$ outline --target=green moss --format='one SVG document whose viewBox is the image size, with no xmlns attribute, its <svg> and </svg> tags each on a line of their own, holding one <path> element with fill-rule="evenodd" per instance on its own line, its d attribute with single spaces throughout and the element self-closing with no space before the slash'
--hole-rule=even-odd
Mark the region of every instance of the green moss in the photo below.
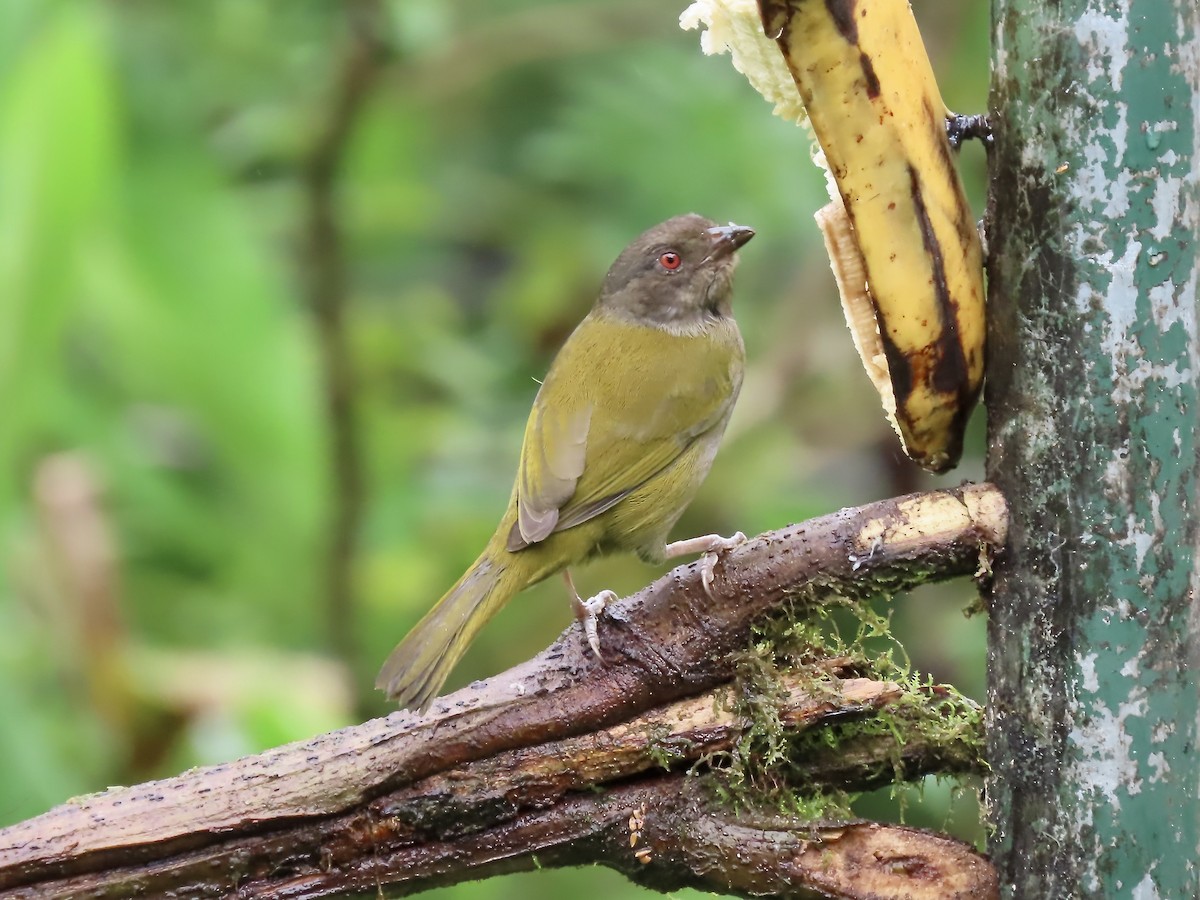
<svg viewBox="0 0 1200 900">
<path fill-rule="evenodd" d="M 683 741 L 673 736 L 671 728 L 665 724 L 659 724 L 652 727 L 649 734 L 649 740 L 648 751 L 652 761 L 665 770 L 669 770 L 673 768 L 680 762 L 690 757 L 687 741 Z"/>
<path fill-rule="evenodd" d="M 892 633 L 889 614 L 875 609 L 867 596 L 809 603 L 803 593 L 794 596 L 785 614 L 764 623 L 756 630 L 752 645 L 735 658 L 737 690 L 732 694 L 732 711 L 745 725 L 733 749 L 706 761 L 714 789 L 723 800 L 739 808 L 768 806 L 788 816 L 814 822 L 852 818 L 851 806 L 859 791 L 922 776 L 933 767 L 951 772 L 980 769 L 983 749 L 982 709 L 950 687 L 937 686 L 911 670 L 908 655 Z M 790 691 L 781 676 L 801 674 L 801 690 L 817 698 L 826 692 L 832 701 L 840 701 L 839 683 L 829 676 L 833 659 L 840 673 L 897 683 L 901 695 L 879 710 L 810 728 L 797 728 L 781 718 Z"/>
</svg>

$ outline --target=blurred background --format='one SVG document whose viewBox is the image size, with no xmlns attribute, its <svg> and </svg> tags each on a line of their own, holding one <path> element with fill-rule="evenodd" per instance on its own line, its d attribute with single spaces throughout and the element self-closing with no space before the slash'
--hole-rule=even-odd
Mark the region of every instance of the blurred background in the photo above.
<svg viewBox="0 0 1200 900">
<path fill-rule="evenodd" d="M 371 681 L 386 653 L 478 554 L 507 502 L 527 409 L 556 348 L 587 310 L 612 257 L 643 228 L 685 210 L 753 225 L 759 236 L 742 253 L 735 304 L 749 354 L 745 385 L 720 456 L 676 534 L 756 532 L 899 493 L 981 477 L 982 414 L 974 416 L 964 465 L 940 480 L 922 474 L 904 459 L 850 343 L 812 213 L 826 201 L 805 132 L 776 118 L 724 57 L 706 57 L 676 22 L 685 4 L 623 0 L 210 0 L 204 4 L 125 0 L 7 0 L 0 4 L 0 683 L 0 826 L 34 815 L 73 796 L 236 757 L 388 712 Z M 983 699 L 985 624 L 962 614 L 975 592 L 965 581 L 897 599 L 894 623 L 917 669 Z M 950 107 L 982 112 L 987 91 L 988 13 L 984 0 L 912 0 Z M 540 651 L 571 619 L 558 581 L 528 591 L 483 632 L 449 687 L 495 673 Z M 643 894 L 605 870 L 540 872 L 445 890 L 443 896 Z M 905 804 L 906 820 L 979 838 L 974 797 L 933 782 Z M 581 592 L 636 590 L 661 573 L 633 559 L 607 559 L 575 573 Z M 969 144 L 962 165 L 975 211 L 982 211 L 984 154 Z M 863 812 L 895 817 L 895 800 L 868 799 Z"/>
</svg>

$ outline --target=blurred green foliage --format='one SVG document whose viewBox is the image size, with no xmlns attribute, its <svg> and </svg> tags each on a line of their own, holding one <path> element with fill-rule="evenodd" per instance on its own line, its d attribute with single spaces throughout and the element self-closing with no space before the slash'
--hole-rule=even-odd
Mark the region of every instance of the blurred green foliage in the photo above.
<svg viewBox="0 0 1200 900">
<path fill-rule="evenodd" d="M 299 250 L 309 213 L 301 171 L 333 101 L 351 4 L 293 0 L 145 1 L 7 0 L 0 6 L 0 671 L 0 825 L 36 814 L 72 795 L 229 758 L 387 711 L 370 689 L 373 671 L 393 644 L 475 556 L 506 503 L 527 407 L 556 347 L 587 309 L 611 257 L 642 228 L 684 210 L 754 225 L 760 236 L 743 253 L 736 303 L 750 358 L 744 392 L 719 459 L 678 533 L 756 531 L 934 483 L 904 463 L 851 347 L 811 214 L 824 200 L 805 133 L 775 118 L 724 58 L 703 58 L 696 35 L 677 30 L 678 6 L 623 0 L 387 0 L 377 36 L 387 50 L 369 98 L 354 120 L 336 186 L 347 271 L 347 330 L 368 499 L 353 567 L 355 654 L 336 660 L 327 653 L 324 573 L 333 501 L 322 363 Z M 899 600 L 895 620 L 916 667 L 982 696 L 983 623 L 961 616 L 973 589 L 960 583 Z M 951 108 L 982 110 L 986 92 L 987 4 L 914 0 Z M 556 583 L 532 589 L 489 626 L 456 675 L 455 684 L 502 670 L 541 649 L 570 619 Z M 639 892 L 605 872 L 525 875 L 451 893 Z M 628 558 L 599 562 L 576 575 L 582 590 L 634 590 L 659 573 Z M 944 787 L 908 807 L 908 819 L 940 827 L 949 813 Z M 979 475 L 983 427 L 975 421 L 966 465 L 940 484 Z M 969 147 L 963 163 L 976 209 L 982 196 L 982 152 Z M 960 833 L 976 835 L 970 803 L 952 816 Z"/>
</svg>

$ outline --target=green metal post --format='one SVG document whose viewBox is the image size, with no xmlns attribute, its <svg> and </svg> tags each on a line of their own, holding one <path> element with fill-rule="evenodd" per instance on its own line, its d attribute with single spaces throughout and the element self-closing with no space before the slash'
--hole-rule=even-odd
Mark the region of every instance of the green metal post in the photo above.
<svg viewBox="0 0 1200 900">
<path fill-rule="evenodd" d="M 1200 898 L 1200 582 L 1200 344 L 1197 334 L 1200 228 L 1200 5 L 1194 0 L 995 0 L 991 109 L 995 128 L 989 213 L 988 477 L 1003 487 L 1012 513 L 1009 552 L 997 567 L 991 610 L 989 670 L 992 851 L 1007 897 L 1058 900 L 1071 897 Z"/>
</svg>

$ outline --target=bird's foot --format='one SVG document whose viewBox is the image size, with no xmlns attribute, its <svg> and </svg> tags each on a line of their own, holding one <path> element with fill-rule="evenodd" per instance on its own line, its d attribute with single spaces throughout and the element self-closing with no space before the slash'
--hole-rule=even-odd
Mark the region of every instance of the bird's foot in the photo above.
<svg viewBox="0 0 1200 900">
<path fill-rule="evenodd" d="M 715 534 L 711 534 L 674 542 L 667 545 L 664 550 L 665 556 L 669 558 L 701 552 L 700 565 L 701 580 L 705 591 L 711 596 L 711 586 L 714 580 L 715 568 L 721 554 L 733 549 L 745 542 L 747 538 L 743 532 L 737 532 L 728 538 Z"/>
<path fill-rule="evenodd" d="M 598 659 L 603 660 L 600 650 L 600 643 L 598 635 L 598 617 L 608 604 L 618 599 L 618 595 L 614 591 L 606 589 L 586 600 L 581 599 L 577 596 L 574 597 L 573 604 L 577 618 L 582 621 L 586 638 L 590 647 Z"/>
</svg>

